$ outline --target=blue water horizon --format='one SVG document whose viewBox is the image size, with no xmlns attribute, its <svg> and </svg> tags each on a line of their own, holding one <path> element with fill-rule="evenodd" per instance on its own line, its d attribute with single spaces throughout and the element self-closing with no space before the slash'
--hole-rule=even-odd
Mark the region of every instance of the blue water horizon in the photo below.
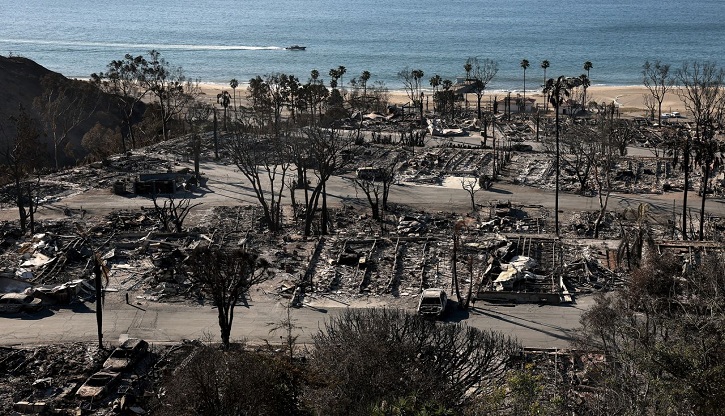
<svg viewBox="0 0 725 416">
<path fill-rule="evenodd" d="M 531 63 L 526 73 L 526 90 L 535 90 L 543 81 L 542 60 L 550 61 L 547 77 L 580 75 L 587 60 L 594 64 L 590 74 L 592 85 L 615 86 L 642 85 L 641 68 L 645 61 L 659 60 L 676 68 L 688 61 L 721 63 L 725 46 L 725 2 L 718 0 L 694 0 L 684 3 L 643 0 L 611 0 L 604 4 L 590 0 L 533 1 L 523 0 L 465 2 L 458 0 L 446 2 L 401 0 L 396 2 L 373 0 L 362 2 L 281 0 L 272 4 L 256 0 L 241 3 L 233 0 L 200 0 L 101 2 L 85 0 L 25 1 L 0 0 L 0 55 L 15 55 L 29 58 L 48 68 L 73 78 L 88 78 L 91 73 L 104 71 L 111 60 L 122 58 L 127 52 L 135 56 L 156 48 L 172 66 L 181 66 L 189 78 L 226 86 L 233 77 L 243 83 L 256 76 L 284 72 L 307 82 L 311 70 L 316 69 L 327 82 L 329 69 L 344 66 L 347 71 L 342 80 L 346 84 L 365 70 L 373 74 L 369 82 L 382 81 L 390 90 L 403 87 L 396 74 L 405 67 L 424 70 L 424 87 L 435 73 L 450 80 L 466 75 L 463 66 L 469 57 L 496 60 L 500 70 L 487 89 L 504 91 L 523 89 L 523 71 L 519 63 L 525 58 Z M 284 50 L 289 45 L 306 45 L 306 51 Z"/>
</svg>

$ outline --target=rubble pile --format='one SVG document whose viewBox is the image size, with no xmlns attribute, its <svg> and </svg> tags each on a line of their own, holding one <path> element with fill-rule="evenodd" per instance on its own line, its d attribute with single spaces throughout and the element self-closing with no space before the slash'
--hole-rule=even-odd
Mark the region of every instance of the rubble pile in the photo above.
<svg viewBox="0 0 725 416">
<path fill-rule="evenodd" d="M 482 172 L 492 163 L 493 158 L 490 152 L 483 153 L 479 150 L 466 149 L 447 147 L 441 147 L 422 152 L 417 152 L 410 159 L 406 160 L 401 169 L 400 180 L 404 182 L 417 183 L 441 184 L 446 177 L 478 177 L 478 172 Z"/>
<path fill-rule="evenodd" d="M 163 381 L 173 377 L 177 369 L 184 365 L 201 344 L 197 341 L 185 341 L 175 345 L 153 345 L 148 351 L 141 349 L 136 358 L 121 367 L 113 367 L 107 359 L 113 355 L 113 349 L 99 349 L 97 344 L 82 343 L 16 348 L 0 347 L 0 414 L 7 415 L 15 414 L 98 415 L 143 415 L 159 404 L 158 400 L 163 398 L 165 392 L 160 387 Z M 116 371 L 117 377 L 112 384 L 104 386 L 104 392 L 95 399 L 89 400 L 77 395 L 79 389 L 93 374 Z M 119 364 L 118 358 L 114 364 Z"/>
<path fill-rule="evenodd" d="M 448 288 L 450 284 L 450 266 L 444 257 L 448 247 L 446 243 L 435 238 L 417 237 L 391 237 L 361 240 L 332 238 L 327 239 L 315 272 L 310 290 L 305 294 L 306 298 L 313 299 L 322 295 L 342 300 L 371 296 L 375 297 L 388 295 L 394 298 L 417 297 L 423 288 L 434 287 Z"/>
<path fill-rule="evenodd" d="M 528 369 L 541 378 L 541 385 L 550 390 L 551 397 L 561 395 L 562 386 L 566 386 L 567 400 L 571 400 L 575 403 L 581 402 L 583 396 L 589 394 L 598 387 L 602 366 L 606 364 L 606 356 L 600 352 L 565 349 L 535 349 L 525 348 L 520 356 L 513 361 L 511 367 L 521 369 Z"/>
<path fill-rule="evenodd" d="M 481 221 L 478 227 L 479 231 L 484 232 L 526 234 L 540 234 L 550 232 L 547 228 L 548 224 L 547 219 L 549 215 L 548 211 L 541 206 L 526 206 L 513 204 L 509 201 L 493 200 L 489 202 L 488 213 L 488 220 Z"/>
<path fill-rule="evenodd" d="M 594 236 L 595 223 L 600 213 L 595 211 L 589 212 L 585 211 L 572 213 L 566 222 L 568 225 L 566 232 L 570 232 L 579 237 L 590 237 Z M 621 228 L 616 221 L 617 219 L 614 213 L 607 211 L 604 216 L 599 226 L 599 237 L 605 239 L 617 239 L 621 238 Z"/>
<path fill-rule="evenodd" d="M 596 290 L 610 289 L 624 283 L 623 275 L 615 272 L 618 267 L 616 256 L 616 249 L 609 248 L 606 244 L 597 245 L 571 240 L 564 242 L 551 238 L 522 235 L 509 237 L 498 235 L 482 242 L 468 242 L 465 246 L 481 249 L 485 248 L 488 255 L 479 288 L 479 299 L 530 301 L 538 298 L 527 294 L 551 294 L 557 296 L 550 298 L 539 297 L 537 301 L 558 303 L 572 301 L 571 295 L 589 293 Z M 519 299 L 512 294 L 520 294 Z"/>
<path fill-rule="evenodd" d="M 660 159 L 652 157 L 625 157 L 616 162 L 612 183 L 612 191 L 620 193 L 645 194 L 661 194 L 667 192 L 681 192 L 684 185 L 684 176 L 681 170 L 674 167 L 670 159 Z M 545 154 L 532 155 L 515 153 L 512 159 L 510 171 L 519 173 L 512 179 L 514 183 L 546 189 L 555 189 L 555 179 L 554 162 L 551 157 Z M 581 186 L 574 170 L 562 162 L 560 182 L 560 189 L 565 192 L 578 193 Z M 695 190 L 700 189 L 702 179 L 697 174 L 691 177 L 690 189 Z M 597 186 L 592 178 L 586 183 L 590 194 L 596 192 Z"/>
<path fill-rule="evenodd" d="M 0 414 L 13 414 L 14 405 L 19 402 L 34 403 L 38 412 L 54 409 L 76 409 L 79 405 L 73 395 L 77 389 L 89 375 L 99 368 L 107 357 L 109 351 L 101 350 L 95 345 L 75 343 L 73 344 L 53 345 L 31 348 L 10 348 L 0 347 Z"/>
</svg>

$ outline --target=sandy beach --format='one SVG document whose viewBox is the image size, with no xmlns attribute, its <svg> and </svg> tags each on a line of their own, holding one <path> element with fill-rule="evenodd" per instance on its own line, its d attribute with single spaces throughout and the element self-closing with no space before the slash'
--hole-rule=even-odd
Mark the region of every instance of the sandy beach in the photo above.
<svg viewBox="0 0 725 416">
<path fill-rule="evenodd" d="M 632 116 L 644 116 L 646 108 L 643 96 L 651 94 L 645 86 L 592 86 L 587 89 L 588 101 L 593 101 L 609 104 L 613 102 L 619 105 L 621 112 Z M 685 107 L 676 92 L 672 90 L 666 94 L 662 106 L 662 113 L 676 111 L 686 115 Z M 217 95 L 223 91 L 227 91 L 232 94 L 232 89 L 227 85 L 207 83 L 201 83 L 200 87 L 210 103 L 216 102 Z M 404 90 L 389 90 L 389 99 L 391 104 L 402 104 L 410 101 Z M 245 83 L 236 88 L 237 105 L 243 104 L 247 91 L 247 84 Z M 540 90 L 527 90 L 525 96 L 535 98 L 538 103 L 543 103 L 544 97 Z M 494 94 L 500 97 L 505 93 L 487 91 L 484 96 L 484 100 L 488 101 L 489 95 Z M 469 98 L 469 102 L 475 102 L 475 95 L 471 94 Z"/>
</svg>

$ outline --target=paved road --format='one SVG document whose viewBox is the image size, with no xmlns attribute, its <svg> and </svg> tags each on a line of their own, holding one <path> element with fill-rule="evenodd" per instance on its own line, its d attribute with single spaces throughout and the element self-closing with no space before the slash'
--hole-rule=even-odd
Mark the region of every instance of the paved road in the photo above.
<svg viewBox="0 0 725 416">
<path fill-rule="evenodd" d="M 189 195 L 195 203 L 203 203 L 194 210 L 200 215 L 215 206 L 235 206 L 241 204 L 258 204 L 252 188 L 235 166 L 208 161 L 201 164 L 201 170 L 208 178 L 207 189 Z M 76 212 L 82 209 L 93 215 L 104 215 L 119 208 L 130 209 L 148 208 L 153 206 L 150 199 L 143 197 L 113 195 L 110 189 L 93 189 L 64 198 L 59 201 L 41 206 L 36 215 L 37 219 L 63 217 L 65 208 Z M 468 212 L 470 208 L 470 195 L 457 184 L 448 187 L 433 185 L 396 185 L 391 188 L 389 200 L 393 203 L 403 203 L 427 211 L 451 211 Z M 476 203 L 485 206 L 492 200 L 509 200 L 514 203 L 525 205 L 539 205 L 551 210 L 554 206 L 553 190 L 540 189 L 511 183 L 507 178 L 503 177 L 490 190 L 477 192 Z M 611 194 L 609 211 L 620 211 L 628 207 L 636 209 L 640 203 L 649 203 L 654 214 L 669 215 L 674 211 L 680 214 L 682 203 L 682 192 L 673 192 L 664 194 Z M 350 178 L 332 177 L 328 184 L 328 203 L 332 206 L 338 206 L 342 203 L 356 205 L 367 210 L 368 204 L 363 193 L 357 190 Z M 567 193 L 560 193 L 559 209 L 564 213 L 586 210 L 599 210 L 598 198 Z M 705 211 L 718 216 L 725 216 L 725 201 L 721 199 L 708 199 Z M 701 202 L 696 192 L 690 192 L 688 196 L 693 215 L 698 215 Z M 17 219 L 17 208 L 8 207 L 0 211 L 0 219 Z M 629 153 L 647 155 L 648 149 L 631 148 Z M 462 142 L 481 140 L 473 136 L 457 139 Z M 289 204 L 288 193 L 285 189 L 283 204 Z"/>
<path fill-rule="evenodd" d="M 210 307 L 191 307 L 187 305 L 158 303 L 144 301 L 137 305 L 127 305 L 118 299 L 109 299 L 104 309 L 104 341 L 115 345 L 122 336 L 145 338 L 151 342 L 176 342 L 186 339 L 207 339 L 211 337 L 218 341 L 217 310 Z M 486 305 L 479 303 L 468 313 L 453 314 L 450 319 L 481 329 L 494 329 L 516 337 L 527 347 L 567 347 L 573 330 L 577 327 L 582 312 L 593 302 L 590 297 L 580 300 L 578 305 L 562 306 L 519 305 L 515 306 Z M 30 345 L 50 343 L 88 342 L 98 340 L 93 304 L 80 304 L 71 309 L 63 309 L 43 312 L 38 316 L 17 316 L 0 318 L 0 345 Z M 231 338 L 238 340 L 245 339 L 252 343 L 279 342 L 280 333 L 270 333 L 270 328 L 285 318 L 285 307 L 281 302 L 265 301 L 236 308 Z M 339 306 L 306 307 L 291 310 L 296 326 L 300 327 L 299 342 L 308 344 L 329 317 L 339 314 L 344 308 Z"/>
</svg>

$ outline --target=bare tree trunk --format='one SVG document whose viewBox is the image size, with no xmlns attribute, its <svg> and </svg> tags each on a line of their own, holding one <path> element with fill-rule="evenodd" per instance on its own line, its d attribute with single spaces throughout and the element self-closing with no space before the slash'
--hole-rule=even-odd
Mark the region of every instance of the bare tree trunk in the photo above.
<svg viewBox="0 0 725 416">
<path fill-rule="evenodd" d="M 700 215 L 699 236 L 699 240 L 702 241 L 704 240 L 704 229 L 705 211 L 705 207 L 707 191 L 707 187 L 710 174 L 710 165 L 709 161 L 705 163 L 704 172 L 704 176 L 702 180 L 702 187 L 701 210 Z"/>
<path fill-rule="evenodd" d="M 35 233 L 35 227 L 34 212 L 35 208 L 33 202 L 33 196 L 32 187 L 30 181 L 27 184 L 27 191 L 29 210 L 29 217 L 30 233 L 33 234 Z"/>
<path fill-rule="evenodd" d="M 229 306 L 223 307 L 221 305 L 217 305 L 218 307 L 218 320 L 220 328 L 220 336 L 224 349 L 228 349 L 230 344 L 231 325 L 233 316 L 233 311 Z"/>
<path fill-rule="evenodd" d="M 200 146 L 201 148 L 200 138 L 198 134 L 194 134 L 192 139 L 193 143 L 194 161 L 194 168 L 196 180 L 198 186 L 200 183 Z"/>
<path fill-rule="evenodd" d="M 16 203 L 18 207 L 20 224 L 21 232 L 24 234 L 27 230 L 27 213 L 25 209 L 23 192 L 21 183 L 18 177 L 15 181 L 16 199 Z"/>
<path fill-rule="evenodd" d="M 611 191 L 608 189 L 603 200 L 601 190 L 600 190 L 599 194 L 600 210 L 594 225 L 595 230 L 594 231 L 594 238 L 597 239 L 599 238 L 599 234 L 601 223 L 603 220 L 607 209 L 608 201 Z"/>
<path fill-rule="evenodd" d="M 312 193 L 312 195 L 309 200 L 307 196 L 307 191 L 305 188 L 306 208 L 305 229 L 304 236 L 311 236 L 311 226 L 313 221 L 319 198 L 322 188 L 322 182 L 315 187 Z"/>
<path fill-rule="evenodd" d="M 469 308 L 471 300 L 472 294 L 472 289 L 474 284 L 473 265 L 473 258 L 469 256 L 468 263 L 468 269 L 470 277 L 470 281 L 468 291 L 464 308 L 466 310 Z"/>
<path fill-rule="evenodd" d="M 687 135 L 683 158 L 684 176 L 683 206 L 682 219 L 682 226 L 683 240 L 688 240 L 687 223 L 687 201 L 689 184 L 690 152 L 690 139 L 689 134 Z"/>
<path fill-rule="evenodd" d="M 326 194 L 326 182 L 323 182 L 322 191 L 322 204 L 321 227 L 321 233 L 324 235 L 328 233 L 328 216 Z"/>
<path fill-rule="evenodd" d="M 459 285 L 457 273 L 457 261 L 458 239 L 458 233 L 454 229 L 453 242 L 452 269 L 452 284 L 455 289 L 456 294 L 459 307 L 461 306 L 461 302 L 462 298 L 461 298 Z"/>
<path fill-rule="evenodd" d="M 215 160 L 219 160 L 219 153 L 218 132 L 218 124 L 216 108 L 214 108 L 213 111 L 213 129 L 214 133 L 213 134 L 214 142 Z"/>
</svg>

